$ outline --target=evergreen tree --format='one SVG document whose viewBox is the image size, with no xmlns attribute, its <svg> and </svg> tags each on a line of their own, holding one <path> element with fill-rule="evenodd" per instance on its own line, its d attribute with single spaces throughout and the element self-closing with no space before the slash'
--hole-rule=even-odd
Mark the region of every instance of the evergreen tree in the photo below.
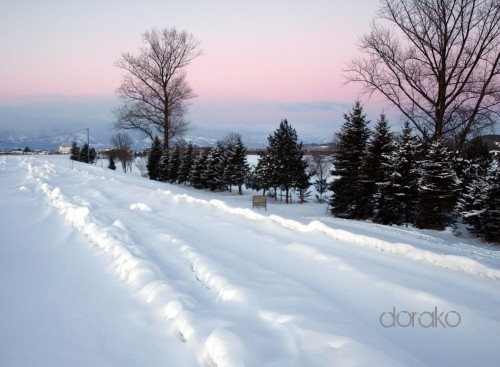
<svg viewBox="0 0 500 367">
<path fill-rule="evenodd" d="M 330 185 L 330 189 L 333 193 L 330 203 L 332 214 L 339 217 L 354 219 L 366 219 L 370 213 L 370 209 L 369 205 L 370 197 L 366 197 L 366 192 L 363 182 L 366 181 L 363 170 L 363 166 L 367 153 L 367 142 L 370 136 L 370 132 L 367 126 L 366 116 L 358 100 L 353 107 L 352 111 L 344 116 L 345 121 L 340 132 L 336 134 L 338 141 L 334 155 L 334 168 L 331 173 L 337 177 Z"/>
<path fill-rule="evenodd" d="M 383 180 L 377 183 L 377 190 L 376 199 L 379 194 L 384 200 L 377 201 L 376 214 L 374 221 L 384 224 L 405 224 L 415 223 L 418 203 L 418 191 L 419 169 L 418 163 L 421 159 L 421 145 L 418 140 L 413 134 L 409 122 L 405 122 L 399 139 L 393 141 L 393 150 L 386 155 L 387 160 L 382 163 L 385 168 L 385 176 Z"/>
<path fill-rule="evenodd" d="M 158 164 L 158 180 L 164 182 L 166 182 L 170 180 L 169 170 L 170 164 L 170 152 L 168 151 L 163 151 L 160 160 Z"/>
<path fill-rule="evenodd" d="M 114 162 L 114 158 L 112 154 L 109 154 L 108 158 L 109 162 L 108 164 L 108 168 L 112 170 L 116 170 L 116 166 Z"/>
<path fill-rule="evenodd" d="M 459 212 L 463 219 L 463 223 L 466 224 L 468 230 L 474 233 L 482 233 L 483 216 L 486 209 L 486 202 L 487 200 L 486 193 L 488 189 L 488 184 L 484 175 L 478 175 L 468 183 L 461 193 L 457 203 L 456 209 Z"/>
<path fill-rule="evenodd" d="M 73 141 L 70 153 L 71 153 L 70 158 L 72 160 L 79 161 L 80 157 L 80 149 L 75 141 Z"/>
<path fill-rule="evenodd" d="M 249 171 L 246 177 L 245 184 L 248 189 L 254 190 L 258 191 L 264 188 L 264 187 L 262 180 L 262 176 L 257 172 L 257 166 L 252 166 Z M 264 190 L 263 195 L 265 195 L 265 191 Z"/>
<path fill-rule="evenodd" d="M 419 187 L 419 211 L 416 224 L 420 228 L 443 230 L 450 221 L 450 215 L 456 203 L 456 199 L 458 180 L 453 168 L 451 157 L 442 140 L 436 140 L 430 145 L 427 157 L 422 164 L 422 176 Z"/>
<path fill-rule="evenodd" d="M 294 169 L 294 174 L 293 172 L 294 177 L 293 186 L 294 190 L 298 192 L 299 200 L 300 203 L 304 203 L 311 193 L 308 190 L 311 185 L 310 178 L 313 176 L 307 172 L 308 163 L 305 159 L 301 158 L 301 159 L 297 161 L 297 164 Z"/>
<path fill-rule="evenodd" d="M 307 162 L 304 158 L 302 150 L 302 143 L 298 143 L 297 132 L 288 123 L 286 119 L 281 121 L 279 128 L 274 133 L 268 137 L 269 144 L 265 152 L 258 161 L 262 160 L 262 164 L 259 168 L 264 175 L 263 182 L 266 187 L 278 187 L 285 192 L 287 204 L 289 201 L 290 189 L 299 189 L 303 191 L 306 186 L 304 178 L 306 176 Z"/>
<path fill-rule="evenodd" d="M 86 163 L 94 163 L 96 156 L 96 152 L 94 148 L 91 148 L 89 152 L 89 146 L 86 142 L 82 147 L 80 151 L 80 154 L 79 161 Z"/>
<path fill-rule="evenodd" d="M 500 160 L 498 154 L 492 164 L 491 164 L 486 177 L 486 182 L 484 196 L 484 211 L 481 216 L 481 232 L 487 241 L 492 242 L 500 243 Z"/>
<path fill-rule="evenodd" d="M 225 157 L 225 148 L 221 142 L 217 142 L 217 144 L 211 149 L 207 159 L 206 174 L 208 188 L 212 191 L 220 190 L 224 190 L 226 186 L 226 182 L 224 181 Z"/>
<path fill-rule="evenodd" d="M 364 185 L 365 191 L 364 195 L 368 198 L 371 213 L 380 213 L 380 209 L 384 210 L 385 204 L 385 194 L 384 190 L 378 190 L 378 187 L 386 181 L 389 175 L 390 166 L 387 164 L 390 158 L 390 154 L 394 151 L 394 137 L 388 125 L 385 115 L 381 114 L 380 118 L 377 123 L 373 132 L 372 137 L 367 146 L 367 155 L 363 164 L 364 174 L 365 180 Z"/>
<path fill-rule="evenodd" d="M 242 187 L 248 174 L 249 168 L 247 161 L 246 152 L 246 148 L 242 141 L 241 136 L 237 136 L 236 141 L 228 145 L 227 152 L 227 162 L 225 172 L 226 181 L 230 186 L 233 185 L 237 186 L 239 195 L 242 195 Z"/>
<path fill-rule="evenodd" d="M 162 144 L 158 137 L 156 136 L 152 143 L 152 145 L 148 156 L 148 160 L 147 165 L 148 175 L 151 180 L 159 180 L 159 166 L 160 160 L 162 156 L 163 151 Z"/>
<path fill-rule="evenodd" d="M 192 186 L 198 189 L 202 189 L 207 188 L 207 176 L 206 174 L 208 157 L 209 153 L 207 150 L 202 150 L 194 160 L 189 176 L 189 180 Z"/>
<path fill-rule="evenodd" d="M 460 191 L 456 209 L 462 215 L 463 221 L 471 232 L 476 233 L 481 233 L 482 225 L 481 219 L 486 207 L 485 196 L 487 189 L 487 185 L 486 178 L 492 162 L 487 145 L 482 139 L 474 139 L 467 144 L 463 153 L 455 159 L 455 169 L 461 180 Z"/>
<path fill-rule="evenodd" d="M 168 174 L 170 183 L 171 182 L 176 182 L 178 179 L 181 161 L 181 148 L 179 144 L 176 144 L 170 157 Z"/>
<path fill-rule="evenodd" d="M 190 142 L 185 150 L 182 152 L 181 157 L 181 163 L 179 168 L 178 181 L 180 183 L 186 184 L 187 183 L 189 179 L 189 175 L 193 164 L 194 159 L 193 146 L 191 142 Z"/>
<path fill-rule="evenodd" d="M 93 146 L 90 150 L 90 163 L 92 163 L 92 164 L 96 162 L 97 157 L 97 153 L 94 147 Z"/>
<path fill-rule="evenodd" d="M 263 188 L 263 195 L 266 195 L 266 191 L 268 191 L 268 196 L 274 197 L 277 199 L 276 193 L 279 186 L 277 174 L 276 175 L 277 168 L 274 164 L 271 154 L 267 148 L 266 151 L 259 152 L 259 158 L 256 166 L 253 172 L 255 176 L 252 178 L 253 186 L 252 188 L 258 190 Z"/>
</svg>

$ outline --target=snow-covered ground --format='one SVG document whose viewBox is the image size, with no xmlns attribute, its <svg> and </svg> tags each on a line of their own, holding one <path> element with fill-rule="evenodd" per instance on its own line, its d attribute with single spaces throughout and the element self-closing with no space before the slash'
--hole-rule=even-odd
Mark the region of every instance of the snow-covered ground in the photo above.
<svg viewBox="0 0 500 367">
<path fill-rule="evenodd" d="M 497 366 L 500 359 L 500 251 L 476 240 L 455 237 L 449 232 L 423 231 L 335 219 L 326 214 L 326 206 L 313 203 L 287 205 L 271 202 L 266 211 L 251 208 L 251 195 L 216 194 L 152 181 L 134 175 L 78 163 L 71 169 L 68 157 L 1 157 L 0 162 L 1 207 L 0 230 L 0 366 L 13 366 L 333 366 Z"/>
</svg>

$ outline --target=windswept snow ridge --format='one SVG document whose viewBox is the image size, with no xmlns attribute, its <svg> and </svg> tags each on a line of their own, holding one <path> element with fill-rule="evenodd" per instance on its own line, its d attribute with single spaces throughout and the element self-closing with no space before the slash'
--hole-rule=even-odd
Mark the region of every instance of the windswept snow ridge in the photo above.
<svg viewBox="0 0 500 367">
<path fill-rule="evenodd" d="M 152 317 L 165 322 L 183 350 L 190 350 L 199 366 L 358 366 L 495 365 L 500 357 L 499 344 L 500 264 L 498 253 L 493 250 L 464 244 L 460 247 L 444 245 L 445 241 L 422 233 L 333 220 L 312 204 L 286 206 L 270 203 L 268 212 L 252 210 L 250 198 L 222 194 L 215 200 L 212 194 L 180 186 L 164 184 L 90 165 L 78 164 L 71 170 L 66 158 L 19 157 L 6 159 L 0 156 L 0 172 L 9 164 L 17 164 L 27 177 L 18 191 L 33 192 L 54 208 L 105 257 L 111 259 L 115 274 L 129 286 L 132 294 L 148 306 Z M 460 316 L 460 324 L 446 326 L 446 315 Z M 432 319 L 434 310 L 441 319 Z"/>
</svg>

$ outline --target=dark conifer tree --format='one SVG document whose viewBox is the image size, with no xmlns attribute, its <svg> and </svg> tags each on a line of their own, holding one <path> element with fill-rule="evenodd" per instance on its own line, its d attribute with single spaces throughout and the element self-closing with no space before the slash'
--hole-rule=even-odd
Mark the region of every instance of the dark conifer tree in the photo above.
<svg viewBox="0 0 500 367">
<path fill-rule="evenodd" d="M 93 146 L 90 150 L 90 163 L 95 163 L 97 158 L 97 153 L 94 147 Z"/>
<path fill-rule="evenodd" d="M 78 160 L 81 162 L 88 163 L 89 163 L 89 157 L 90 155 L 89 151 L 89 147 L 87 143 L 85 143 L 82 147 L 80 151 L 80 156 Z"/>
<path fill-rule="evenodd" d="M 484 210 L 481 216 L 481 232 L 487 241 L 500 244 L 500 160 L 498 154 L 488 170 L 486 181 L 484 196 Z"/>
<path fill-rule="evenodd" d="M 416 224 L 420 228 L 443 230 L 450 222 L 452 209 L 455 207 L 457 196 L 458 180 L 454 170 L 452 160 L 449 152 L 445 146 L 442 140 L 435 140 L 430 146 L 427 154 L 427 158 L 422 162 L 422 176 L 419 187 L 419 211 Z"/>
<path fill-rule="evenodd" d="M 461 180 L 460 191 L 456 209 L 461 214 L 463 221 L 471 232 L 480 234 L 482 226 L 481 218 L 485 210 L 486 203 L 485 195 L 487 188 L 486 177 L 491 164 L 491 158 L 487 144 L 481 139 L 474 139 L 467 144 L 463 153 L 455 159 L 455 169 Z"/>
<path fill-rule="evenodd" d="M 170 181 L 170 152 L 168 151 L 163 151 L 158 165 L 158 180 L 163 182 L 167 182 Z"/>
<path fill-rule="evenodd" d="M 308 163 L 303 156 L 302 147 L 302 143 L 299 143 L 295 129 L 291 127 L 286 119 L 281 121 L 279 128 L 274 133 L 268 137 L 269 144 L 265 152 L 260 158 L 263 162 L 260 167 L 265 176 L 263 180 L 267 187 L 278 187 L 285 192 L 287 204 L 289 201 L 290 189 L 299 189 L 303 190 L 305 186 L 303 177 L 307 175 L 306 171 Z"/>
<path fill-rule="evenodd" d="M 148 160 L 147 165 L 148 175 L 151 180 L 159 180 L 159 163 L 162 156 L 163 150 L 162 144 L 158 137 L 156 136 L 152 143 L 151 149 L 148 156 Z"/>
<path fill-rule="evenodd" d="M 80 159 L 80 149 L 75 141 L 73 141 L 71 149 L 71 153 L 70 158 L 72 160 L 79 161 Z"/>
<path fill-rule="evenodd" d="M 181 155 L 181 161 L 179 169 L 178 180 L 179 184 L 180 183 L 186 184 L 189 180 L 189 176 L 193 163 L 194 159 L 193 146 L 191 142 L 190 142 L 185 150 L 184 149 Z"/>
<path fill-rule="evenodd" d="M 388 177 L 390 168 L 388 164 L 390 154 L 394 151 L 394 136 L 389 127 L 385 115 L 381 114 L 380 118 L 377 122 L 370 141 L 367 146 L 367 155 L 363 164 L 365 180 L 365 194 L 368 198 L 371 213 L 378 213 L 378 209 L 382 208 L 386 205 L 385 200 L 385 194 L 383 190 L 378 190 L 377 186 L 386 181 Z"/>
<path fill-rule="evenodd" d="M 387 160 L 382 164 L 386 167 L 384 180 L 377 183 L 377 195 L 383 195 L 383 202 L 377 202 L 377 213 L 374 221 L 385 224 L 414 224 L 417 211 L 418 199 L 419 162 L 422 157 L 422 146 L 413 134 L 409 122 L 405 122 L 399 139 L 393 141 L 393 149 L 387 156 Z"/>
<path fill-rule="evenodd" d="M 207 188 L 207 164 L 209 152 L 208 150 L 201 150 L 197 156 L 194 160 L 190 171 L 189 180 L 192 186 L 198 189 L 202 189 Z"/>
<path fill-rule="evenodd" d="M 258 191 L 265 188 L 264 187 L 262 180 L 262 175 L 260 175 L 257 171 L 257 166 L 252 166 L 249 170 L 248 174 L 247 174 L 245 182 L 245 186 L 249 189 L 255 190 Z M 263 195 L 265 195 L 265 191 L 264 189 Z"/>
<path fill-rule="evenodd" d="M 276 192 L 279 186 L 278 179 L 276 172 L 277 167 L 275 166 L 270 152 L 268 147 L 265 151 L 259 152 L 259 158 L 256 166 L 253 172 L 254 176 L 252 179 L 253 184 L 252 188 L 258 190 L 263 188 L 263 195 L 266 195 L 266 191 L 268 191 L 267 195 L 277 198 Z"/>
<path fill-rule="evenodd" d="M 242 187 L 248 174 L 249 168 L 247 161 L 246 152 L 246 148 L 242 141 L 241 136 L 237 136 L 236 141 L 229 144 L 226 153 L 226 159 L 227 157 L 226 165 L 224 173 L 225 173 L 226 181 L 229 185 L 229 186 L 234 185 L 238 187 L 238 191 L 239 195 L 242 195 Z"/>
<path fill-rule="evenodd" d="M 478 175 L 467 184 L 460 194 L 456 208 L 462 217 L 464 223 L 469 231 L 473 233 L 482 233 L 483 215 L 485 211 L 487 198 L 486 193 L 488 190 L 488 184 L 485 175 Z"/>
<path fill-rule="evenodd" d="M 217 191 L 226 189 L 226 182 L 224 181 L 225 157 L 225 149 L 222 142 L 218 142 L 210 151 L 207 161 L 206 173 L 208 188 L 212 191 Z"/>
<path fill-rule="evenodd" d="M 108 164 L 108 168 L 112 170 L 116 170 L 116 166 L 114 162 L 114 158 L 112 154 L 109 154 L 108 159 L 109 163 Z"/>
<path fill-rule="evenodd" d="M 370 136 L 370 132 L 367 126 L 366 116 L 358 100 L 353 107 L 352 111 L 344 116 L 345 121 L 340 132 L 336 134 L 338 141 L 334 155 L 334 168 L 331 173 L 337 178 L 330 185 L 330 190 L 334 192 L 330 201 L 331 211 L 334 216 L 353 219 L 365 219 L 369 216 L 370 212 L 369 202 L 370 198 L 366 196 L 366 192 L 363 182 L 366 181 L 363 170 L 363 164 L 366 158 L 367 152 L 367 142 Z"/>
<path fill-rule="evenodd" d="M 181 161 L 181 148 L 179 144 L 176 144 L 170 156 L 168 172 L 169 180 L 172 183 L 177 181 L 178 179 Z"/>
</svg>

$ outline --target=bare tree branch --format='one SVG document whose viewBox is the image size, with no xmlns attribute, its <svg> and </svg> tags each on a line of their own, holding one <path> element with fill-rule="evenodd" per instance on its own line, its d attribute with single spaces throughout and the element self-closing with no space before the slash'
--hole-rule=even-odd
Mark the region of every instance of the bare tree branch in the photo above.
<svg viewBox="0 0 500 367">
<path fill-rule="evenodd" d="M 459 149 L 470 135 L 480 127 L 492 126 L 500 115 L 500 0 L 381 0 L 378 18 L 372 22 L 370 33 L 360 37 L 360 49 L 365 55 L 347 64 L 346 81 L 362 83 L 365 94 L 380 93 L 398 108 L 401 113 L 414 125 L 427 140 L 454 136 Z"/>
</svg>

